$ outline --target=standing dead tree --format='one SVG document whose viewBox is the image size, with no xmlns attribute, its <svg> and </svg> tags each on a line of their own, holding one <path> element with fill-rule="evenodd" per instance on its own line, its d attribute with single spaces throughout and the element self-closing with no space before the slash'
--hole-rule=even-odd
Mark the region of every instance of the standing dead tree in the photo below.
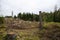
<svg viewBox="0 0 60 40">
<path fill-rule="evenodd" d="M 43 25 L 41 24 L 43 24 L 42 21 L 42 14 L 40 10 L 39 13 L 39 29 L 41 30 Z"/>
</svg>

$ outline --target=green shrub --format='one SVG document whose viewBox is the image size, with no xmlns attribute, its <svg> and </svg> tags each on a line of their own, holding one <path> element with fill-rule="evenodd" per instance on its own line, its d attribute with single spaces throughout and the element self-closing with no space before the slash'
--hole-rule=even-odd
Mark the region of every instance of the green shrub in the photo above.
<svg viewBox="0 0 60 40">
<path fill-rule="evenodd" d="M 3 24 L 4 22 L 4 17 L 0 17 L 0 24 Z"/>
</svg>

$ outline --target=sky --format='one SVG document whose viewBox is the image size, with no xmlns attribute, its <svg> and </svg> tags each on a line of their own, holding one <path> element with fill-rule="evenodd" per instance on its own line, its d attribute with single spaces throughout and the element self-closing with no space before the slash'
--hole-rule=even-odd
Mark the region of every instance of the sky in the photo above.
<svg viewBox="0 0 60 40">
<path fill-rule="evenodd" d="M 28 12 L 32 13 L 39 14 L 39 10 L 40 11 L 44 12 L 42 11 L 49 12 L 54 11 L 54 8 L 56 4 L 59 9 L 60 7 L 60 0 L 0 0 L 0 15 L 6 16 L 9 15 L 10 16 L 13 10 L 14 15 L 16 15 L 20 12 L 24 13 L 22 12 Z"/>
</svg>

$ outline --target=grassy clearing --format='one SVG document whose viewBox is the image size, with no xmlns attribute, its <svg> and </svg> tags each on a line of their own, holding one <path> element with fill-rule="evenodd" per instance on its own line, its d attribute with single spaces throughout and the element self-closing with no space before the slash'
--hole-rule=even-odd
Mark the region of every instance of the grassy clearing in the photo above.
<svg viewBox="0 0 60 40">
<path fill-rule="evenodd" d="M 48 23 L 45 22 L 43 26 L 43 29 L 41 30 L 39 30 L 39 28 L 26 29 L 13 29 L 13 32 L 16 32 L 17 36 L 17 40 L 59 40 L 60 36 L 59 38 L 60 34 L 60 23 L 55 22 L 57 23 L 53 22 L 46 22 Z M 21 26 L 23 26 L 27 28 L 34 27 L 36 27 L 40 24 L 37 22 L 33 22 L 23 21 L 25 22 L 20 22 L 22 23 Z M 3 32 L 1 33 L 0 34 L 0 40 L 4 39 L 3 38 L 6 34 L 5 28 L 7 27 L 2 27 L 1 25 L 0 30 L 0 32 Z M 29 25 L 29 26 L 28 27 L 28 25 Z M 58 36 L 58 37 L 57 38 L 57 36 Z"/>
</svg>

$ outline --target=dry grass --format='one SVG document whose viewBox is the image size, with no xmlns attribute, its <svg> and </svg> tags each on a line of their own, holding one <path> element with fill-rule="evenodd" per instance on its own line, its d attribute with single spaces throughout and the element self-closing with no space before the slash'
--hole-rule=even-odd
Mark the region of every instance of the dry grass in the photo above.
<svg viewBox="0 0 60 40">
<path fill-rule="evenodd" d="M 35 22 L 34 20 L 34 22 L 28 21 L 18 20 L 14 20 L 12 25 L 16 25 L 12 27 L 12 32 L 16 33 L 17 35 L 17 40 L 59 40 L 60 37 L 56 37 L 59 35 L 60 35 L 60 23 L 51 22 L 47 22 L 46 24 L 46 21 L 43 25 L 43 29 L 41 30 L 39 30 L 38 25 L 39 27 L 39 22 Z M 11 19 L 8 19 L 8 24 L 9 26 L 11 22 L 10 23 Z M 5 33 L 4 35 L 6 35 L 6 32 L 3 28 L 2 30 L 4 34 Z M 7 22 L 6 25 L 7 27 Z M 11 27 L 12 26 L 10 26 L 10 27 Z M 9 28 L 9 27 L 8 26 L 8 28 Z M 9 30 L 9 32 L 10 32 L 10 31 Z M 1 39 L 2 39 L 2 38 L 1 37 Z"/>
</svg>

